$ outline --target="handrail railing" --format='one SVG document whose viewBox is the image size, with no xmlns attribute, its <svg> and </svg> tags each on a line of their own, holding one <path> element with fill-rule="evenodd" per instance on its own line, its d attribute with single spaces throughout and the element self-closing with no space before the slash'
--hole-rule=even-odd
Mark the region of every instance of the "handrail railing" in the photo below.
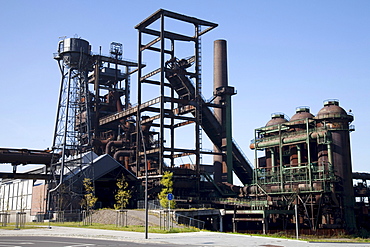
<svg viewBox="0 0 370 247">
<path fill-rule="evenodd" d="M 242 155 L 251 167 L 253 167 L 252 163 L 250 161 L 246 155 L 240 147 L 234 138 L 232 138 L 232 140 L 235 145 L 239 150 Z"/>
</svg>

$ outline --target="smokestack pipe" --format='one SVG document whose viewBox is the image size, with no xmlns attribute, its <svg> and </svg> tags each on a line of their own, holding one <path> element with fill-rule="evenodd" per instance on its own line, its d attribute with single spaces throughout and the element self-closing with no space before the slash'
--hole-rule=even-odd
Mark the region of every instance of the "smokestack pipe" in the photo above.
<svg viewBox="0 0 370 247">
<path fill-rule="evenodd" d="M 214 43 L 214 93 L 216 93 L 216 89 L 220 87 L 227 87 L 228 85 L 227 57 L 227 44 L 226 40 L 215 40 Z M 214 176 L 215 182 L 224 182 L 228 180 L 225 177 L 227 168 L 222 156 L 220 155 L 214 155 Z M 219 122 L 221 126 L 221 134 L 220 138 L 224 138 L 226 134 L 225 133 L 225 128 L 224 124 L 226 121 L 226 116 L 224 108 L 214 108 L 214 114 L 216 118 Z M 214 100 L 214 104 L 220 104 L 223 99 L 221 96 L 217 96 Z M 215 145 L 213 150 L 216 152 L 222 152 Z"/>
<path fill-rule="evenodd" d="M 214 90 L 219 87 L 224 86 L 228 86 L 228 81 L 227 60 L 227 44 L 226 40 L 215 40 L 214 43 Z"/>
</svg>

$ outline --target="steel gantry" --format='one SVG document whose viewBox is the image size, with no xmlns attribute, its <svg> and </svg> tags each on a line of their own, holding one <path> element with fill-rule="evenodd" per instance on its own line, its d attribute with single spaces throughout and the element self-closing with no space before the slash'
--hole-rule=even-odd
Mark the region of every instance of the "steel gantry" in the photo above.
<svg viewBox="0 0 370 247">
<path fill-rule="evenodd" d="M 159 167 L 158 173 L 163 175 L 164 165 L 164 158 L 170 158 L 170 167 L 174 167 L 174 162 L 175 158 L 191 154 L 195 155 L 195 168 L 198 179 L 199 178 L 201 158 L 201 145 L 202 141 L 201 132 L 201 91 L 202 87 L 201 82 L 201 44 L 200 40 L 201 36 L 216 27 L 218 24 L 160 9 L 135 27 L 139 31 L 138 43 L 138 64 L 142 64 L 144 52 L 151 51 L 159 54 L 159 67 L 148 73 L 144 73 L 143 67 L 139 65 L 138 72 L 138 105 L 141 105 L 143 96 L 143 84 L 149 84 L 159 86 L 160 101 L 157 107 L 145 110 L 156 113 L 160 113 L 150 118 L 158 121 L 151 126 L 159 127 L 158 146 L 155 154 L 151 153 L 150 155 L 157 155 Z M 175 148 L 175 129 L 192 123 L 195 123 L 195 145 L 193 149 Z M 194 34 L 189 36 L 168 31 L 165 27 L 165 22 L 170 19 L 194 26 Z M 194 50 L 193 55 L 186 59 L 180 59 L 176 58 L 175 45 L 178 42 L 189 42 L 193 44 Z M 188 92 L 190 89 L 186 86 L 184 81 L 178 80 L 178 73 L 184 72 L 183 68 L 190 68 L 193 72 L 187 72 L 186 76 L 190 77 L 194 80 L 195 88 L 195 93 Z M 141 145 L 137 145 L 137 165 L 139 170 L 142 165 L 141 160 L 139 156 L 142 154 Z M 137 111 L 137 120 L 142 119 L 143 111 Z M 150 36 L 150 41 L 146 43 L 144 41 L 145 36 Z M 157 24 L 159 24 L 159 28 L 156 30 L 151 27 Z M 169 137 L 165 136 L 167 128 L 169 131 Z M 140 124 L 137 124 L 137 132 L 139 132 Z M 138 134 L 137 139 L 137 143 L 141 142 Z M 188 113 L 192 113 L 192 116 L 184 116 Z M 165 140 L 169 140 L 169 145 L 167 145 Z"/>
</svg>

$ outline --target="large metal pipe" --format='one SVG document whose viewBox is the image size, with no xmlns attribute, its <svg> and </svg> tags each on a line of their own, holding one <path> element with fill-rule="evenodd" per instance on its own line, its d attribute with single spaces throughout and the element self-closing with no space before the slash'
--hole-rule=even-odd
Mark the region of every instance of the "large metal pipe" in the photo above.
<svg viewBox="0 0 370 247">
<path fill-rule="evenodd" d="M 123 141 L 109 141 L 106 146 L 106 148 L 105 153 L 107 154 L 111 154 L 111 147 L 113 146 L 117 146 L 122 147 L 123 145 Z"/>
<path fill-rule="evenodd" d="M 225 86 L 228 86 L 227 60 L 227 45 L 226 40 L 215 40 L 214 43 L 214 94 L 217 88 Z M 225 173 L 227 169 L 224 161 L 222 155 L 213 155 L 214 171 L 214 178 L 216 182 L 222 182 L 226 181 L 225 177 Z M 224 108 L 214 108 L 214 114 L 219 123 L 220 123 L 222 132 L 220 138 L 225 138 L 225 130 L 224 125 L 226 121 L 226 116 Z M 221 104 L 223 99 L 221 95 L 214 98 L 214 104 Z M 216 152 L 222 152 L 215 145 L 213 150 Z"/>
<path fill-rule="evenodd" d="M 124 157 L 124 165 L 127 170 L 129 170 L 129 157 L 135 153 L 133 150 L 120 150 L 116 152 L 115 153 L 113 158 L 118 161 L 120 162 L 120 157 Z"/>
<path fill-rule="evenodd" d="M 116 152 L 115 151 L 114 158 L 114 159 L 118 160 L 120 158 L 118 157 L 125 156 L 129 156 L 135 153 L 133 150 L 120 150 Z"/>
<path fill-rule="evenodd" d="M 47 150 L 36 150 L 22 149 L 18 149 L 0 148 L 0 163 L 12 163 L 13 165 L 24 164 L 22 165 L 33 164 L 45 164 L 49 165 L 51 163 L 52 159 L 53 156 L 58 157 L 58 154 L 54 154 Z"/>
<path fill-rule="evenodd" d="M 306 140 L 307 138 L 307 134 L 300 134 L 298 135 L 285 137 L 280 140 L 279 138 L 275 138 L 268 141 L 259 142 L 250 144 L 250 149 L 259 148 L 266 148 L 274 146 L 279 145 L 279 144 L 281 140 L 282 145 L 295 143 L 298 142 L 302 142 Z M 309 138 L 312 139 L 316 139 L 319 137 L 323 137 L 327 135 L 327 131 L 321 131 L 317 132 L 312 132 L 308 133 Z"/>
</svg>

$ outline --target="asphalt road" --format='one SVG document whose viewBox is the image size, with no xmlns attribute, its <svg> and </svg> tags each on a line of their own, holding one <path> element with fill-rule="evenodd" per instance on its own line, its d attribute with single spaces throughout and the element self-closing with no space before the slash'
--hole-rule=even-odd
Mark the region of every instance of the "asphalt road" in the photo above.
<svg viewBox="0 0 370 247">
<path fill-rule="evenodd" d="M 40 236 L 1 236 L 0 241 L 0 247 L 63 247 L 104 247 L 127 246 L 134 247 L 151 246 L 155 247 L 158 246 L 169 247 L 173 246 L 180 247 L 186 245 L 179 245 L 160 243 L 137 243 L 130 241 L 124 241 L 104 240 L 81 238 L 60 237 Z"/>
<path fill-rule="evenodd" d="M 0 229 L 0 247 L 32 247 L 79 247 L 102 246 L 106 247 L 111 246 L 132 246 L 136 247 L 141 246 L 164 246 L 181 247 L 185 246 L 208 247 L 240 247 L 244 246 L 253 247 L 328 247 L 370 247 L 370 243 L 315 243 L 303 241 L 254 236 L 243 234 L 231 234 L 212 232 L 199 232 L 183 233 L 167 234 L 149 233 L 149 239 L 144 239 L 144 233 L 135 232 L 119 231 L 79 228 L 71 228 L 54 226 L 50 229 L 44 227 L 32 229 L 12 230 Z"/>
</svg>

